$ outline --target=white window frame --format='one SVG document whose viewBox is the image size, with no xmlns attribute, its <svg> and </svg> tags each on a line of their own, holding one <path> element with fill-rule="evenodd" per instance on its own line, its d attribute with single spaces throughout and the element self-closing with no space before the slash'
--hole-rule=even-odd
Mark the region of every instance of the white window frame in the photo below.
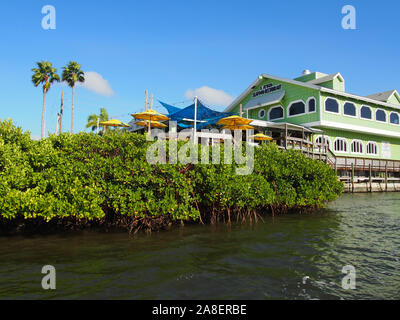
<svg viewBox="0 0 400 320">
<path fill-rule="evenodd" d="M 324 135 L 318 135 L 316 136 L 314 142 L 316 146 L 317 144 L 317 140 L 320 138 L 325 138 L 325 141 L 326 139 L 329 143 L 329 145 L 328 145 L 330 149 L 333 146 L 332 143 L 331 139 L 328 136 Z M 321 145 L 322 147 L 322 144 Z"/>
<path fill-rule="evenodd" d="M 375 121 L 379 123 L 386 123 L 388 122 L 388 118 L 386 110 L 385 110 L 381 108 L 377 108 L 375 111 Z M 385 113 L 385 117 L 386 121 L 382 121 L 378 120 L 377 119 L 376 115 L 378 111 L 383 111 Z"/>
<path fill-rule="evenodd" d="M 361 105 L 359 113 L 359 119 L 369 121 L 374 121 L 375 119 L 375 113 L 373 111 L 372 107 L 371 107 L 367 105 Z M 362 108 L 364 107 L 369 108 L 371 112 L 371 119 L 365 118 L 363 118 L 361 114 L 362 114 Z"/>
<path fill-rule="evenodd" d="M 339 100 L 335 98 L 331 97 L 326 97 L 324 101 L 324 108 L 323 108 L 325 113 L 327 113 L 337 115 L 341 115 L 341 112 L 342 106 Z M 326 103 L 328 99 L 330 99 L 335 100 L 338 104 L 338 112 L 336 113 L 337 112 L 327 111 L 326 108 Z"/>
<path fill-rule="evenodd" d="M 298 100 L 293 101 L 288 105 L 287 110 L 287 118 L 291 118 L 301 116 L 307 114 L 307 104 L 303 101 L 305 100 L 300 99 Z M 302 113 L 294 115 L 289 115 L 290 113 L 290 109 L 293 104 L 298 103 L 298 102 L 302 102 L 304 105 L 304 113 Z"/>
<path fill-rule="evenodd" d="M 333 145 L 333 152 L 338 153 L 342 153 L 344 154 L 349 153 L 350 149 L 349 148 L 349 144 L 347 140 L 347 139 L 340 137 L 336 137 L 338 138 L 335 138 Z M 339 142 L 339 140 L 344 142 L 346 146 L 347 151 L 339 151 L 335 150 L 335 145 L 338 140 Z"/>
<path fill-rule="evenodd" d="M 400 124 L 400 114 L 397 112 L 391 111 L 393 112 L 390 112 L 388 120 L 390 125 L 397 126 L 399 126 Z M 397 115 L 399 119 L 399 124 L 392 123 L 390 117 L 391 119 L 391 115 L 393 114 L 397 114 Z"/>
<path fill-rule="evenodd" d="M 349 150 L 351 154 L 362 155 L 366 154 L 365 153 L 365 147 L 364 143 L 360 140 L 359 139 L 356 139 L 352 140 L 352 141 L 350 145 L 350 150 Z M 362 146 L 362 152 L 354 152 L 352 151 L 352 147 L 353 143 L 360 143 Z"/>
<path fill-rule="evenodd" d="M 343 107 L 343 116 L 344 116 L 352 118 L 358 118 L 358 110 L 357 106 L 354 102 L 348 101 L 344 101 L 343 104 L 342 109 Z M 344 109 L 346 103 L 348 103 L 354 105 L 356 113 L 356 115 L 354 116 L 345 114 L 345 110 Z"/>
<path fill-rule="evenodd" d="M 312 96 L 308 98 L 306 102 L 306 113 L 312 114 L 310 113 L 316 113 L 317 111 L 317 99 L 313 96 Z M 315 103 L 315 110 L 310 112 L 309 109 L 309 101 L 311 100 L 314 99 Z"/>
<path fill-rule="evenodd" d="M 368 141 L 366 145 L 366 150 L 365 150 L 367 155 L 378 156 L 379 156 L 379 147 L 377 142 L 373 141 Z M 369 144 L 374 145 L 375 145 L 377 153 L 376 154 L 374 153 L 369 153 L 368 150 L 368 145 L 371 145 Z"/>
<path fill-rule="evenodd" d="M 267 114 L 267 113 L 265 109 L 260 109 L 258 112 L 258 117 L 261 119 L 265 119 L 265 117 Z M 263 112 L 264 110 L 264 117 L 261 117 L 261 112 Z"/>
<path fill-rule="evenodd" d="M 271 121 L 281 120 L 284 119 L 284 116 L 285 111 L 282 105 L 277 105 L 273 107 L 272 107 L 268 110 L 267 117 L 268 121 Z M 274 109 L 275 108 L 281 108 L 282 110 L 282 114 L 283 116 L 280 118 L 273 119 L 271 120 L 270 117 L 270 113 L 272 109 Z"/>
</svg>

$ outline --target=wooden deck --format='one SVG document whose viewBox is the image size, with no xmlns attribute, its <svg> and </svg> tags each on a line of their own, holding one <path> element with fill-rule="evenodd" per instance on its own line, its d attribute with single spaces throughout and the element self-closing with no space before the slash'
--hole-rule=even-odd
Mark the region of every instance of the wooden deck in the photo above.
<svg viewBox="0 0 400 320">
<path fill-rule="evenodd" d="M 316 145 L 310 141 L 297 138 L 285 137 L 287 138 L 280 139 L 281 149 L 293 149 L 298 150 L 310 158 L 320 160 L 328 164 L 336 171 L 338 178 L 346 184 L 347 191 L 354 192 L 357 184 L 367 184 L 365 191 L 372 192 L 374 188 L 380 191 L 397 190 L 400 185 L 400 161 L 396 160 L 382 159 L 378 159 L 370 157 L 356 157 L 336 155 L 326 146 Z M 394 188 L 388 188 L 389 184 L 397 186 Z"/>
</svg>

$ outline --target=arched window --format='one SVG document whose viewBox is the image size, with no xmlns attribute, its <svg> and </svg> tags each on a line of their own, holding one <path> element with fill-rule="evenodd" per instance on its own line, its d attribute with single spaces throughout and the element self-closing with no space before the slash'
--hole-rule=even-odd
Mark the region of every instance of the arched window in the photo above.
<svg viewBox="0 0 400 320">
<path fill-rule="evenodd" d="M 369 155 L 378 155 L 378 146 L 376 142 L 368 142 L 366 148 L 366 153 Z"/>
<path fill-rule="evenodd" d="M 316 110 L 316 101 L 314 97 L 312 97 L 308 99 L 308 111 L 309 113 L 317 111 Z"/>
<path fill-rule="evenodd" d="M 380 109 L 379 108 L 376 112 L 376 121 L 385 122 L 386 122 L 386 112 L 384 110 Z"/>
<path fill-rule="evenodd" d="M 259 118 L 264 118 L 266 113 L 265 114 L 265 110 L 263 109 L 261 109 L 258 114 Z"/>
<path fill-rule="evenodd" d="M 330 141 L 328 137 L 318 136 L 315 141 L 316 145 L 316 148 L 320 150 L 324 148 L 324 146 L 330 148 Z"/>
<path fill-rule="evenodd" d="M 289 105 L 288 112 L 288 116 L 293 116 L 303 114 L 305 113 L 305 103 L 301 100 L 302 101 L 297 101 L 293 102 Z"/>
<path fill-rule="evenodd" d="M 271 120 L 276 120 L 283 119 L 284 117 L 284 111 L 283 107 L 279 106 L 278 106 L 270 109 L 268 113 L 268 119 Z"/>
<path fill-rule="evenodd" d="M 347 153 L 348 151 L 348 145 L 346 139 L 342 138 L 336 138 L 334 142 L 334 151 L 338 152 Z"/>
<path fill-rule="evenodd" d="M 344 115 L 351 116 L 355 117 L 356 115 L 356 108 L 354 104 L 349 102 L 346 102 L 343 107 Z"/>
<path fill-rule="evenodd" d="M 372 112 L 370 107 L 366 106 L 362 106 L 360 111 L 361 117 L 361 118 L 366 119 L 367 119 L 371 120 L 372 118 Z"/>
<path fill-rule="evenodd" d="M 392 112 L 390 115 L 390 123 L 392 124 L 399 125 L 399 117 L 398 113 Z"/>
<path fill-rule="evenodd" d="M 358 140 L 354 140 L 351 144 L 351 152 L 355 154 L 362 154 L 364 153 L 363 144 L 362 142 Z"/>
<path fill-rule="evenodd" d="M 335 113 L 339 113 L 339 102 L 335 99 L 331 98 L 327 98 L 325 101 L 325 111 Z"/>
</svg>

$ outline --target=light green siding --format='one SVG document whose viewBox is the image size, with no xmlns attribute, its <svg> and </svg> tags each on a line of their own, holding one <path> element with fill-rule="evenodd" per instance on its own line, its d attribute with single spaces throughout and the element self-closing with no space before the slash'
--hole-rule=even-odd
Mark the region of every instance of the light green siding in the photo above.
<svg viewBox="0 0 400 320">
<path fill-rule="evenodd" d="M 294 79 L 294 80 L 304 82 L 306 82 L 318 79 L 329 75 L 319 72 L 314 72 L 309 74 L 308 74 L 300 76 L 300 77 Z"/>
<path fill-rule="evenodd" d="M 354 99 L 322 93 L 321 96 L 321 106 L 322 110 L 321 116 L 321 120 L 324 120 L 332 122 L 336 122 L 342 124 L 353 125 L 373 129 L 377 129 L 400 133 L 400 126 L 390 124 L 389 122 L 390 112 L 396 112 L 400 114 L 400 110 L 395 109 L 384 106 L 367 103 L 362 102 Z M 329 97 L 335 98 L 339 103 L 339 114 L 330 113 L 325 111 L 325 100 Z M 353 117 L 344 115 L 343 107 L 345 102 L 349 102 L 353 103 L 356 107 L 357 112 L 357 116 Z M 360 110 L 363 105 L 370 107 L 372 111 L 373 120 L 362 119 L 360 116 Z M 387 123 L 380 122 L 375 120 L 375 114 L 378 109 L 382 109 L 386 111 Z"/>
<path fill-rule="evenodd" d="M 270 106 L 253 109 L 249 110 L 249 118 L 268 121 L 268 113 L 269 109 L 277 105 L 281 105 L 284 109 L 284 119 L 275 121 L 278 122 L 288 122 L 296 124 L 319 121 L 320 116 L 320 112 L 318 107 L 320 103 L 319 100 L 319 91 L 317 90 L 289 83 L 281 82 L 275 80 L 269 79 L 264 79 L 251 93 L 240 102 L 236 105 L 232 112 L 239 113 L 240 105 L 241 103 L 243 106 L 243 112 L 246 104 L 252 97 L 252 93 L 259 90 L 263 85 L 270 84 L 277 85 L 282 84 L 282 90 L 285 90 L 286 93 L 280 104 L 275 104 Z M 316 100 L 316 112 L 290 117 L 287 116 L 287 109 L 291 102 L 299 100 L 303 100 L 305 104 L 310 97 L 314 97 Z M 266 111 L 264 119 L 259 117 L 259 111 L 263 109 Z"/>
<path fill-rule="evenodd" d="M 239 113 L 239 105 L 242 104 L 246 116 L 245 105 L 252 97 L 252 93 L 259 90 L 263 86 L 267 84 L 271 84 L 275 86 L 281 84 L 285 94 L 281 102 L 265 107 L 259 107 L 249 110 L 249 118 L 253 119 L 269 121 L 268 116 L 268 111 L 273 107 L 280 105 L 284 108 L 284 118 L 279 120 L 271 120 L 275 122 L 284 122 L 308 126 L 320 129 L 324 131 L 331 141 L 331 150 L 335 153 L 333 144 L 336 138 L 345 138 L 348 144 L 348 149 L 346 153 L 337 153 L 337 155 L 381 159 L 400 160 L 400 125 L 390 124 L 390 114 L 394 112 L 400 116 L 400 107 L 384 105 L 376 100 L 376 104 L 372 101 L 364 102 L 363 97 L 351 96 L 345 96 L 345 84 L 338 75 L 333 80 L 313 86 L 301 83 L 297 84 L 288 79 L 276 79 L 263 78 L 259 84 L 245 97 L 234 106 L 232 112 Z M 311 113 L 307 112 L 307 104 L 305 114 L 294 116 L 288 116 L 288 109 L 291 103 L 301 100 L 306 104 L 309 97 L 314 97 L 316 101 L 316 111 Z M 336 99 L 339 104 L 339 113 L 333 113 L 325 111 L 325 101 L 328 97 Z M 363 143 L 364 149 L 363 154 L 357 154 L 351 153 L 351 143 L 354 139 L 359 140 Z M 326 74 L 316 72 L 294 79 L 298 81 L 305 82 L 326 76 Z M 353 103 L 356 108 L 356 117 L 344 115 L 344 104 L 347 102 Z M 371 108 L 373 119 L 369 120 L 360 118 L 361 108 L 364 105 Z M 380 152 L 376 155 L 366 154 L 367 142 L 375 142 Z M 376 121 L 376 111 L 379 109 L 384 110 L 386 114 L 386 122 Z M 382 142 L 387 148 L 390 143 L 390 156 L 382 155 Z M 396 95 L 392 95 L 388 102 L 395 105 L 400 105 Z M 263 108 L 265 111 L 265 118 L 260 118 L 259 113 Z M 335 92 L 326 92 L 325 89 L 319 87 L 324 87 L 337 91 Z"/>
<path fill-rule="evenodd" d="M 345 88 L 344 81 L 341 81 L 338 76 L 332 80 L 323 83 L 317 84 L 319 85 L 323 87 L 324 87 L 342 92 L 346 91 L 345 90 Z"/>
<path fill-rule="evenodd" d="M 387 102 L 391 104 L 400 105 L 400 101 L 394 93 L 388 100 Z"/>
<path fill-rule="evenodd" d="M 383 137 L 375 135 L 351 132 L 349 131 L 328 129 L 320 128 L 324 130 L 324 135 L 329 138 L 330 144 L 330 149 L 338 156 L 345 156 L 361 158 L 372 158 L 381 159 L 386 157 L 382 157 L 382 142 L 390 143 L 390 149 L 391 157 L 388 159 L 400 159 L 400 139 L 394 138 Z M 334 142 L 337 137 L 341 138 L 345 138 L 347 142 L 347 152 L 334 152 Z M 363 144 L 364 151 L 362 155 L 358 154 L 351 153 L 351 143 L 355 140 L 360 140 Z M 368 142 L 376 142 L 378 146 L 378 155 L 371 155 L 367 154 L 366 149 Z M 315 136 L 315 140 L 316 138 L 319 136 Z"/>
</svg>

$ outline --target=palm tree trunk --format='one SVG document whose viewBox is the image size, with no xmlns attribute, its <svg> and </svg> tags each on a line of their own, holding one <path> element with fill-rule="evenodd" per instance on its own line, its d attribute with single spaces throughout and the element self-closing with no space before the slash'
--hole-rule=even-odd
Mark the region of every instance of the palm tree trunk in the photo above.
<svg viewBox="0 0 400 320">
<path fill-rule="evenodd" d="M 72 116 L 71 129 L 71 133 L 74 133 L 74 86 L 72 86 Z"/>
<path fill-rule="evenodd" d="M 42 112 L 41 129 L 41 137 L 43 140 L 44 136 L 44 132 L 45 128 L 44 130 L 45 118 L 45 111 L 46 95 L 46 91 L 43 91 L 43 103 Z"/>
</svg>

